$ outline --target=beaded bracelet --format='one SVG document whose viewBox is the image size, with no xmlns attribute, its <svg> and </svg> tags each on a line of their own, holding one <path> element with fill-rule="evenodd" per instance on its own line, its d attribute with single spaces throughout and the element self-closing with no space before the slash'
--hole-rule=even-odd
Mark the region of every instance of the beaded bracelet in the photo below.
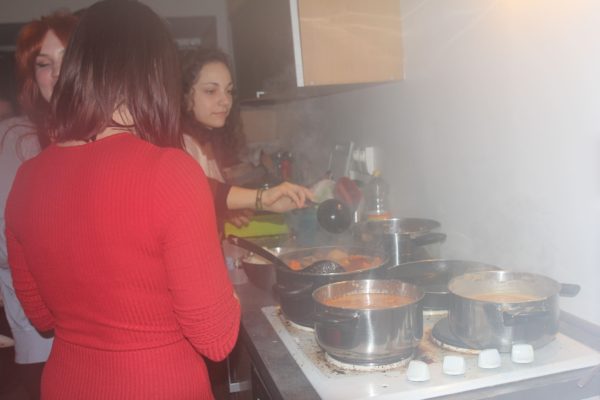
<svg viewBox="0 0 600 400">
<path fill-rule="evenodd" d="M 262 195 L 265 190 L 265 188 L 259 188 L 257 191 L 255 205 L 256 210 L 262 210 L 263 208 L 262 199 Z"/>
</svg>

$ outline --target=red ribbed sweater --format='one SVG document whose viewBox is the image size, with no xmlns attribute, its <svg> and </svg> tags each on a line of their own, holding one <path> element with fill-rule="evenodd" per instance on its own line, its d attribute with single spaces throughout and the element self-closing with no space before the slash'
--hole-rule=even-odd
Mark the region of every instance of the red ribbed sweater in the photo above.
<svg viewBox="0 0 600 400">
<path fill-rule="evenodd" d="M 6 208 L 6 219 L 9 260 L 17 294 L 33 324 L 42 331 L 54 329 L 56 340 L 42 378 L 43 399 L 144 399 L 212 399 L 208 377 L 201 354 L 216 361 L 225 358 L 235 344 L 239 328 L 240 310 L 225 268 L 219 243 L 212 199 L 206 178 L 197 163 L 181 150 L 160 148 L 127 133 L 121 133 L 85 145 L 69 147 L 50 146 L 38 156 L 22 165 L 15 180 Z"/>
</svg>

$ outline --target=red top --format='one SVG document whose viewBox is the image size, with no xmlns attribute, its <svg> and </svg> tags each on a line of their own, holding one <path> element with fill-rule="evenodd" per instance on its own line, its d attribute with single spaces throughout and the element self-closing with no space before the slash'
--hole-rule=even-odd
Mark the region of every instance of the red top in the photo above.
<svg viewBox="0 0 600 400">
<path fill-rule="evenodd" d="M 80 146 L 66 147 L 50 146 L 37 157 L 23 164 L 17 175 L 7 204 L 6 219 L 9 260 L 17 294 L 30 320 L 40 331 L 55 329 L 55 343 L 43 376 L 42 393 L 45 399 L 197 399 L 212 398 L 205 366 L 199 353 L 213 360 L 224 359 L 236 342 L 241 311 L 228 277 L 218 239 L 212 199 L 206 178 L 198 164 L 181 150 L 160 148 L 126 132 Z"/>
</svg>

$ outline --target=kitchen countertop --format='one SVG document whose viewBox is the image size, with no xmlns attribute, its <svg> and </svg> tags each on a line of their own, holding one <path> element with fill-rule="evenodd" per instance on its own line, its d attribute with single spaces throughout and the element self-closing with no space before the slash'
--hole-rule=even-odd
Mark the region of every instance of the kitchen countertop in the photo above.
<svg viewBox="0 0 600 400">
<path fill-rule="evenodd" d="M 241 300 L 243 310 L 240 340 L 248 352 L 256 370 L 273 399 L 310 400 L 320 398 L 263 313 L 261 308 L 278 304 L 271 294 L 248 283 L 234 286 Z M 578 370 L 481 389 L 435 398 L 440 400 L 477 399 L 517 400 L 556 399 L 565 400 L 572 399 L 584 399 L 600 395 L 600 374 L 595 374 L 583 389 L 578 387 L 577 382 L 589 372 L 591 368 Z M 561 313 L 561 332 L 600 351 L 600 332 L 597 327 L 589 324 L 569 314 Z"/>
</svg>

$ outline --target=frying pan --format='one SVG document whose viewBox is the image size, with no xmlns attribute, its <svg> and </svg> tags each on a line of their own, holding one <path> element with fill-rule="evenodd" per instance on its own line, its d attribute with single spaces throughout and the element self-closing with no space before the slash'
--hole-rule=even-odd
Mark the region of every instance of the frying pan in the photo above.
<svg viewBox="0 0 600 400">
<path fill-rule="evenodd" d="M 430 311 L 447 311 L 450 297 L 448 287 L 448 282 L 456 276 L 471 272 L 494 270 L 501 270 L 495 266 L 474 261 L 460 260 L 456 260 L 434 259 L 405 263 L 390 267 L 386 273 L 386 278 L 391 279 L 398 279 L 422 287 L 425 293 L 423 301 L 423 309 Z"/>
</svg>

